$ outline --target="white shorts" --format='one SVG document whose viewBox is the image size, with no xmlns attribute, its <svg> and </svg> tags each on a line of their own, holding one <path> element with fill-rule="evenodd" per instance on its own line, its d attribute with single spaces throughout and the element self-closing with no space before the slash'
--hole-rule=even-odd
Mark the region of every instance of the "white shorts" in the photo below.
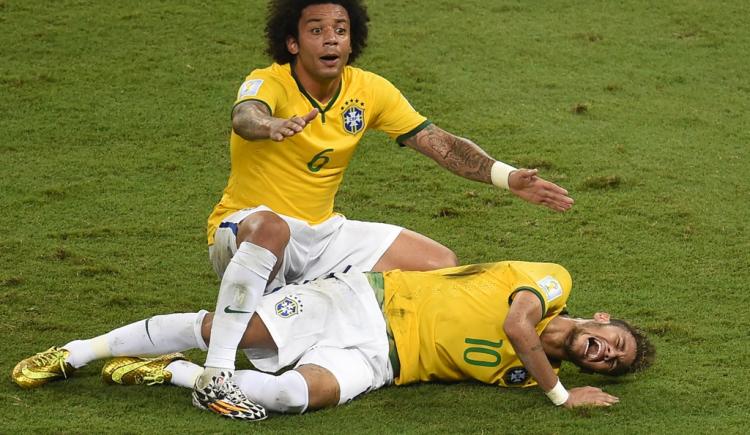
<svg viewBox="0 0 750 435">
<path fill-rule="evenodd" d="M 363 273 L 357 271 L 338 274 L 328 278 L 321 278 L 302 285 L 289 285 L 275 292 L 265 295 L 256 311 L 268 329 L 278 348 L 278 352 L 272 356 L 264 358 L 247 350 L 246 355 L 257 369 L 273 373 L 286 367 L 313 364 L 323 367 L 332 372 L 339 384 L 341 393 L 340 403 L 344 403 L 361 394 L 392 382 L 393 374 L 388 355 L 389 347 L 384 318 L 373 291 Z"/>
<path fill-rule="evenodd" d="M 267 292 L 289 283 L 301 283 L 332 272 L 342 272 L 351 266 L 364 270 L 371 270 L 404 228 L 395 225 L 348 220 L 343 215 L 335 215 L 320 224 L 312 226 L 304 221 L 276 213 L 280 217 L 290 226 L 290 240 L 285 250 L 281 268 L 272 282 L 267 285 Z M 231 215 L 221 223 L 215 234 L 214 245 L 209 247 L 209 255 L 216 273 L 221 278 L 237 248 L 236 233 L 238 224 L 251 214 L 260 211 L 274 211 L 265 206 L 260 206 L 255 208 L 241 210 Z"/>
</svg>

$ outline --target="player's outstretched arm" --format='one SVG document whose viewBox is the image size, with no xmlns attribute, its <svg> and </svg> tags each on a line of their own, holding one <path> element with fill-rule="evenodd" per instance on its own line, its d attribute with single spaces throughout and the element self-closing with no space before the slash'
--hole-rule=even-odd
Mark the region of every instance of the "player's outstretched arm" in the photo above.
<svg viewBox="0 0 750 435">
<path fill-rule="evenodd" d="M 585 405 L 592 406 L 609 406 L 618 402 L 617 397 L 610 395 L 595 387 L 584 387 L 576 388 L 566 391 L 560 382 L 549 361 L 535 327 L 542 317 L 542 305 L 536 295 L 529 291 L 521 291 L 515 296 L 503 326 L 505 332 L 518 356 L 528 371 L 536 380 L 539 385 L 556 405 L 563 405 L 569 408 Z"/>
<path fill-rule="evenodd" d="M 430 125 L 403 143 L 408 146 L 431 158 L 441 166 L 458 175 L 471 180 L 498 185 L 509 189 L 515 195 L 529 202 L 548 207 L 556 211 L 564 211 L 569 209 L 573 203 L 566 190 L 537 176 L 537 170 L 521 169 L 515 169 L 503 164 L 495 165 L 496 160 L 492 158 L 481 148 L 470 140 L 456 136 L 434 125 Z M 508 173 L 503 173 L 497 169 L 493 170 L 495 166 L 502 168 Z"/>
<path fill-rule="evenodd" d="M 287 138 L 299 133 L 317 116 L 318 112 L 317 108 L 302 116 L 295 116 L 289 119 L 278 118 L 271 116 L 268 107 L 259 101 L 252 100 L 237 104 L 234 109 L 232 115 L 232 126 L 234 131 L 246 140 L 250 140 L 271 139 L 275 141 L 282 141 Z"/>
</svg>

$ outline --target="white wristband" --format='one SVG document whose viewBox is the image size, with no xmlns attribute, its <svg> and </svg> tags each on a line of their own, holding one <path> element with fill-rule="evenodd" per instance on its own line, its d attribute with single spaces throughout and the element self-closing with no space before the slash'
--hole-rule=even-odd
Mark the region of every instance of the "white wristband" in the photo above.
<svg viewBox="0 0 750 435">
<path fill-rule="evenodd" d="M 569 398 L 569 394 L 558 378 L 557 384 L 550 391 L 546 392 L 547 397 L 557 406 L 564 404 Z"/>
<path fill-rule="evenodd" d="M 498 187 L 505 189 L 509 189 L 509 177 L 511 173 L 518 169 L 500 161 L 496 161 L 491 168 L 491 180 L 492 184 Z"/>
</svg>

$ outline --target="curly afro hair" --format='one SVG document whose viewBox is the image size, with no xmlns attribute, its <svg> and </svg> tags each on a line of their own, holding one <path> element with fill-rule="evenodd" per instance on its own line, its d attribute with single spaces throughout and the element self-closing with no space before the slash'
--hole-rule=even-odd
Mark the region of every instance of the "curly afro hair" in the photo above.
<svg viewBox="0 0 750 435">
<path fill-rule="evenodd" d="M 266 51 L 276 63 L 283 64 L 292 62 L 295 58 L 287 49 L 286 42 L 288 35 L 298 39 L 298 25 L 303 9 L 311 5 L 322 4 L 335 4 L 344 7 L 347 11 L 350 19 L 352 52 L 349 57 L 348 64 L 353 63 L 363 51 L 366 46 L 369 18 L 366 7 L 362 0 L 270 0 L 268 7 L 268 15 L 266 23 L 265 32 L 268 45 Z"/>
</svg>

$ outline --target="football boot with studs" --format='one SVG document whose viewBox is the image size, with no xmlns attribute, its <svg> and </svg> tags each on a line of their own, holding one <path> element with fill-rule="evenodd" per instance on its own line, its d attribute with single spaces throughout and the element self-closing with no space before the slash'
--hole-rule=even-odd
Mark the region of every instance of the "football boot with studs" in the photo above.
<svg viewBox="0 0 750 435">
<path fill-rule="evenodd" d="M 37 388 L 51 381 L 62 379 L 66 379 L 75 372 L 75 368 L 65 361 L 69 354 L 68 350 L 56 347 L 51 348 L 19 362 L 14 368 L 11 375 L 12 380 L 20 387 L 26 389 Z"/>
<path fill-rule="evenodd" d="M 169 383 L 173 374 L 165 368 L 170 364 L 178 360 L 187 360 L 181 353 L 173 353 L 151 358 L 135 357 L 119 357 L 109 360 L 102 369 L 102 379 L 106 384 L 127 385 L 145 385 L 149 386 L 158 384 Z"/>
<path fill-rule="evenodd" d="M 198 378 L 192 394 L 193 405 L 201 409 L 208 410 L 226 418 L 250 421 L 264 420 L 267 416 L 265 408 L 250 401 L 232 380 L 232 372 L 215 369 L 206 369 L 212 371 L 203 375 L 210 376 L 207 384 L 201 386 L 202 377 Z"/>
</svg>

